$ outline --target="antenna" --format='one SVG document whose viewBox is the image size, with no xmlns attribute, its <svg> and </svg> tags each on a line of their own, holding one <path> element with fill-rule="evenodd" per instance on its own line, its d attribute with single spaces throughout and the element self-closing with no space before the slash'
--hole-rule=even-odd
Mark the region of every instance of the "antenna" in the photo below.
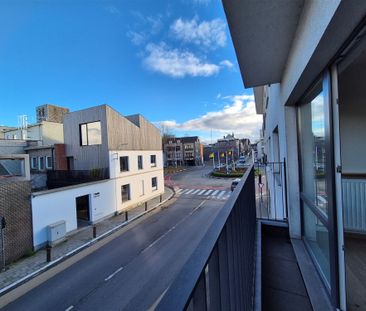
<svg viewBox="0 0 366 311">
<path fill-rule="evenodd" d="M 21 132 L 21 137 L 19 138 L 24 140 L 27 139 L 27 135 L 28 119 L 27 115 L 18 115 L 18 128 Z"/>
</svg>

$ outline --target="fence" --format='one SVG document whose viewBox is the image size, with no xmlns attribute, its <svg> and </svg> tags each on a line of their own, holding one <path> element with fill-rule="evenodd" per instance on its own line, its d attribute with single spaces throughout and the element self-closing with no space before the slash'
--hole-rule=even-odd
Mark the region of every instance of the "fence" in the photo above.
<svg viewBox="0 0 366 311">
<path fill-rule="evenodd" d="M 49 189 L 52 189 L 67 186 L 89 182 L 107 179 L 109 178 L 109 168 L 99 168 L 98 169 L 86 170 L 53 170 L 47 172 L 47 185 Z"/>
<path fill-rule="evenodd" d="M 287 211 L 286 188 L 286 180 L 285 176 L 286 172 L 286 167 L 285 162 L 271 162 L 263 163 L 255 162 L 255 181 L 257 218 L 263 219 L 278 220 L 282 221 L 287 219 Z"/>
<path fill-rule="evenodd" d="M 159 303 L 156 310 L 248 310 L 253 309 L 255 267 L 254 264 L 256 221 L 255 206 L 254 171 L 253 165 L 246 173 L 227 202 L 217 216 L 201 241 L 181 271 Z"/>
</svg>

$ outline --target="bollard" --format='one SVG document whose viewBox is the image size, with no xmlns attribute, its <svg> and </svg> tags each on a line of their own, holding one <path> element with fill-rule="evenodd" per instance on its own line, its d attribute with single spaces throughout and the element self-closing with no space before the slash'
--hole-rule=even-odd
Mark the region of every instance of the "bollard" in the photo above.
<svg viewBox="0 0 366 311">
<path fill-rule="evenodd" d="M 46 250 L 46 255 L 47 259 L 46 257 L 47 262 L 51 262 L 52 258 L 52 254 L 51 253 L 52 247 L 48 244 L 47 243 Z"/>
<path fill-rule="evenodd" d="M 97 236 L 97 230 L 95 229 L 97 229 L 95 224 L 94 226 L 93 224 L 93 238 L 95 239 Z"/>
<path fill-rule="evenodd" d="M 147 204 L 149 203 L 145 202 L 145 211 L 147 211 L 148 205 Z"/>
<path fill-rule="evenodd" d="M 125 221 L 128 221 L 128 211 L 126 211 L 125 214 Z"/>
<path fill-rule="evenodd" d="M 160 195 L 160 204 L 162 201 L 162 195 Z"/>
</svg>

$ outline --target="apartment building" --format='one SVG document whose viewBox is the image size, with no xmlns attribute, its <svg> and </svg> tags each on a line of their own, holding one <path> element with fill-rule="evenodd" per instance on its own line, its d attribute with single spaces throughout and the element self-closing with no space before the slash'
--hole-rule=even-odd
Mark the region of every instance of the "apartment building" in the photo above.
<svg viewBox="0 0 366 311">
<path fill-rule="evenodd" d="M 234 1 L 224 0 L 223 2 L 245 88 L 254 87 L 257 112 L 263 115 L 263 143 L 266 162 L 279 164 L 267 166 L 268 187 L 271 194 L 269 216 L 276 214 L 288 223 L 291 238 L 302 242 L 320 279 L 321 287 L 308 287 L 308 293 L 320 294 L 325 291 L 333 309 L 348 310 L 362 310 L 366 309 L 366 151 L 364 140 L 366 113 L 364 102 L 366 83 L 366 22 L 366 1 Z M 312 308 L 319 308 L 319 302 L 325 300 L 319 300 Z M 278 178 L 279 174 L 285 177 L 282 181 Z"/>
<path fill-rule="evenodd" d="M 65 153 L 67 161 L 67 171 L 60 172 L 56 170 L 51 173 L 62 179 L 62 184 L 67 186 L 39 192 L 32 194 L 33 218 L 35 248 L 42 247 L 47 241 L 47 227 L 55 223 L 64 222 L 66 233 L 72 232 L 84 223 L 94 223 L 143 203 L 164 193 L 163 161 L 162 146 L 160 132 L 157 128 L 140 115 L 123 116 L 107 105 L 103 105 L 69 113 L 64 116 Z"/>
<path fill-rule="evenodd" d="M 185 165 L 190 166 L 198 165 L 202 165 L 203 161 L 203 147 L 198 136 L 194 136 L 190 137 L 172 137 L 167 139 L 163 146 L 165 157 L 165 161 L 167 166 Z"/>
</svg>

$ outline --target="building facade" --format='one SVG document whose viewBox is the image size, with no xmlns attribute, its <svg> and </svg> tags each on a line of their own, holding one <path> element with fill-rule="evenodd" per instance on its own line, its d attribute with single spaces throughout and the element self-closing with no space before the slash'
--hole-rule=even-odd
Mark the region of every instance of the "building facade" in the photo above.
<svg viewBox="0 0 366 311">
<path fill-rule="evenodd" d="M 165 166 L 177 166 L 184 165 L 189 166 L 202 165 L 203 161 L 203 147 L 198 136 L 191 137 L 175 137 L 167 138 L 166 142 L 163 144 L 163 148 L 165 157 Z"/>
<path fill-rule="evenodd" d="M 245 87 L 254 87 L 257 112 L 263 114 L 263 143 L 266 162 L 283 164 L 268 166 L 269 190 L 274 197 L 283 199 L 271 200 L 271 213 L 281 214 L 283 219 L 288 221 L 290 235 L 294 239 L 300 239 L 308 253 L 323 285 L 317 292 L 324 291 L 334 309 L 347 310 L 357 310 L 366 309 L 366 254 L 365 250 L 366 224 L 366 153 L 363 134 L 365 130 L 366 111 L 363 103 L 366 73 L 366 51 L 365 26 L 366 3 L 362 1 L 277 1 L 268 12 L 269 1 L 251 1 L 233 2 L 223 0 L 224 6 Z M 285 182 L 279 182 L 278 173 L 285 177 Z"/>
<path fill-rule="evenodd" d="M 64 131 L 67 165 L 67 174 L 73 179 L 87 172 L 91 176 L 98 174 L 100 170 L 108 172 L 101 180 L 90 182 L 77 182 L 65 187 L 33 193 L 32 197 L 34 236 L 35 248 L 42 247 L 47 241 L 47 226 L 65 220 L 66 234 L 76 230 L 81 222 L 93 223 L 122 212 L 141 204 L 164 193 L 163 158 L 160 131 L 153 125 L 140 115 L 123 116 L 107 105 L 104 105 L 70 113 L 64 116 Z"/>
</svg>

